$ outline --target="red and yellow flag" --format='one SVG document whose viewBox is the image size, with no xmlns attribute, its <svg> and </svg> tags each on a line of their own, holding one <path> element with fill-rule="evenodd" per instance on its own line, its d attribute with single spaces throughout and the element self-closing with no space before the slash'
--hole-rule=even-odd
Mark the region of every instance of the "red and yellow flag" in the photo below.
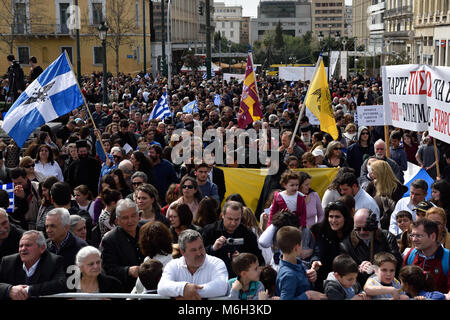
<svg viewBox="0 0 450 320">
<path fill-rule="evenodd" d="M 241 97 L 240 106 L 238 117 L 238 124 L 241 129 L 245 129 L 249 124 L 262 118 L 263 116 L 257 90 L 256 83 L 256 78 L 254 70 L 250 51 L 248 55 L 242 93 Z"/>
</svg>

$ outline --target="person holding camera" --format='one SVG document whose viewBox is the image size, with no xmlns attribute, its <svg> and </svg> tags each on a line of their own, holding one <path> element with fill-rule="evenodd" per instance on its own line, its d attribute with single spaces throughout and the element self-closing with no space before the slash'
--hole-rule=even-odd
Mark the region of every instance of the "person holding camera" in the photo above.
<svg viewBox="0 0 450 320">
<path fill-rule="evenodd" d="M 9 87 L 7 94 L 7 102 L 13 103 L 20 95 L 25 89 L 24 73 L 18 61 L 16 61 L 14 55 L 11 54 L 7 56 L 7 60 L 10 65 L 7 71 Z"/>
<path fill-rule="evenodd" d="M 377 217 L 370 209 L 360 208 L 355 213 L 353 218 L 354 224 L 353 231 L 341 242 L 340 247 L 342 253 L 348 253 L 357 263 L 359 267 L 358 281 L 363 288 L 367 279 L 374 273 L 374 269 L 372 263 L 374 255 L 380 252 L 385 252 L 393 254 L 398 261 L 397 265 L 396 276 L 402 264 L 402 257 L 399 251 L 398 245 L 394 235 L 392 235 L 389 231 L 379 228 Z"/>
<path fill-rule="evenodd" d="M 207 254 L 220 258 L 224 261 L 227 268 L 230 279 L 236 277 L 232 267 L 232 259 L 240 253 L 246 252 L 254 254 L 258 257 L 259 265 L 264 265 L 265 261 L 258 246 L 256 235 L 245 227 L 241 222 L 243 212 L 243 208 L 242 204 L 236 201 L 228 201 L 223 205 L 222 219 L 216 222 L 209 224 L 204 227 L 202 234 Z"/>
</svg>

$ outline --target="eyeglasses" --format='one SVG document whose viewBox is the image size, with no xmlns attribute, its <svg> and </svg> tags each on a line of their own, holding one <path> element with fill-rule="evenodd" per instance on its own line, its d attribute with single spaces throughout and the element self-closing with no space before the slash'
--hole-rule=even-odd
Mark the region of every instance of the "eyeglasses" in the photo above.
<svg viewBox="0 0 450 320">
<path fill-rule="evenodd" d="M 192 185 L 182 185 L 182 188 L 185 189 L 194 189 L 194 186 Z"/>
<path fill-rule="evenodd" d="M 365 231 L 369 231 L 367 228 L 363 227 L 356 227 L 355 226 L 354 231 L 358 232 Z"/>
<path fill-rule="evenodd" d="M 31 164 L 23 167 L 27 169 L 28 169 L 33 167 L 34 169 L 35 165 L 36 164 Z"/>
<path fill-rule="evenodd" d="M 420 239 L 421 239 L 425 237 L 425 235 L 417 234 L 411 234 L 407 236 L 411 239 L 415 238 Z"/>
</svg>

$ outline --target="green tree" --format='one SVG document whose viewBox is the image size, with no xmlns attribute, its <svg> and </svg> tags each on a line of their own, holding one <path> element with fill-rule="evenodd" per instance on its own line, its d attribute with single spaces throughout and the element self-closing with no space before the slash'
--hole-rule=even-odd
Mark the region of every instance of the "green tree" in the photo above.
<svg viewBox="0 0 450 320">
<path fill-rule="evenodd" d="M 280 49 L 281 51 L 285 44 L 284 42 L 283 31 L 282 26 L 280 21 L 279 21 L 275 30 L 274 45 L 279 49 Z"/>
</svg>

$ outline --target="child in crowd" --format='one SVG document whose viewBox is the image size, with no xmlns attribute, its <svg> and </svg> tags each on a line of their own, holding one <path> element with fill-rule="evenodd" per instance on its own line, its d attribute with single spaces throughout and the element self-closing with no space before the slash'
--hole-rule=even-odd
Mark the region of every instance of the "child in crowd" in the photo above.
<svg viewBox="0 0 450 320">
<path fill-rule="evenodd" d="M 366 300 L 370 299 L 361 289 L 361 287 L 357 281 L 358 271 L 358 264 L 347 254 L 340 254 L 333 261 L 333 272 L 329 273 L 327 278 L 324 282 L 324 291 L 329 300 Z"/>
<path fill-rule="evenodd" d="M 260 269 L 258 259 L 254 254 L 248 253 L 241 253 L 232 259 L 232 266 L 233 270 L 238 277 L 233 278 L 228 281 L 231 288 L 229 295 L 229 299 L 236 300 L 259 300 L 259 293 L 265 293 L 264 285 L 259 281 L 260 277 Z"/>
<path fill-rule="evenodd" d="M 306 225 L 306 210 L 305 195 L 304 195 L 298 191 L 300 184 L 300 177 L 298 173 L 291 170 L 286 170 L 281 176 L 280 183 L 285 190 L 279 193 L 275 193 L 273 202 L 270 211 L 269 216 L 268 227 L 272 222 L 272 220 L 275 214 L 276 213 L 284 209 L 288 209 L 289 211 L 293 213 L 299 218 L 300 226 L 305 227 Z"/>
<path fill-rule="evenodd" d="M 414 265 L 408 265 L 403 267 L 402 267 L 399 273 L 399 278 L 401 282 L 402 288 L 410 297 L 419 300 L 450 300 L 450 293 L 444 294 L 438 291 L 434 291 L 434 281 L 433 277 L 430 273 L 426 272 L 418 266 Z"/>
<path fill-rule="evenodd" d="M 269 265 L 267 265 L 262 268 L 260 275 L 260 280 L 263 284 L 266 289 L 266 292 L 268 296 L 268 298 L 272 298 L 273 300 L 278 299 L 279 299 L 279 297 L 275 295 L 276 287 L 276 282 L 277 274 L 276 270 Z"/>
<path fill-rule="evenodd" d="M 153 259 L 149 259 L 141 264 L 139 268 L 139 278 L 142 284 L 146 290 L 142 293 L 148 293 L 157 294 L 157 287 L 162 275 L 163 271 L 163 264 L 159 260 Z"/>
<path fill-rule="evenodd" d="M 396 258 L 390 253 L 382 252 L 375 254 L 373 263 L 375 272 L 365 283 L 364 290 L 372 299 L 377 299 L 408 300 L 409 298 L 401 288 L 401 284 L 395 277 L 397 262 Z"/>
<path fill-rule="evenodd" d="M 411 245 L 409 237 L 409 233 L 411 232 L 411 226 L 413 222 L 412 214 L 408 211 L 404 210 L 398 212 L 396 218 L 397 224 L 402 232 L 396 237 L 398 242 L 399 248 L 400 253 L 403 253 L 406 249 L 410 247 Z"/>
<path fill-rule="evenodd" d="M 280 300 L 321 300 L 326 299 L 325 295 L 317 291 L 311 290 L 311 282 L 315 281 L 317 277 L 316 269 L 321 265 L 317 261 L 313 261 L 312 268 L 307 271 L 303 265 L 302 260 L 296 257 L 301 256 L 302 248 L 302 232 L 297 228 L 290 226 L 284 226 L 278 230 L 276 237 L 277 244 L 282 252 L 282 257 L 280 261 L 280 265 L 276 280 L 276 295 L 280 297 Z"/>
</svg>

